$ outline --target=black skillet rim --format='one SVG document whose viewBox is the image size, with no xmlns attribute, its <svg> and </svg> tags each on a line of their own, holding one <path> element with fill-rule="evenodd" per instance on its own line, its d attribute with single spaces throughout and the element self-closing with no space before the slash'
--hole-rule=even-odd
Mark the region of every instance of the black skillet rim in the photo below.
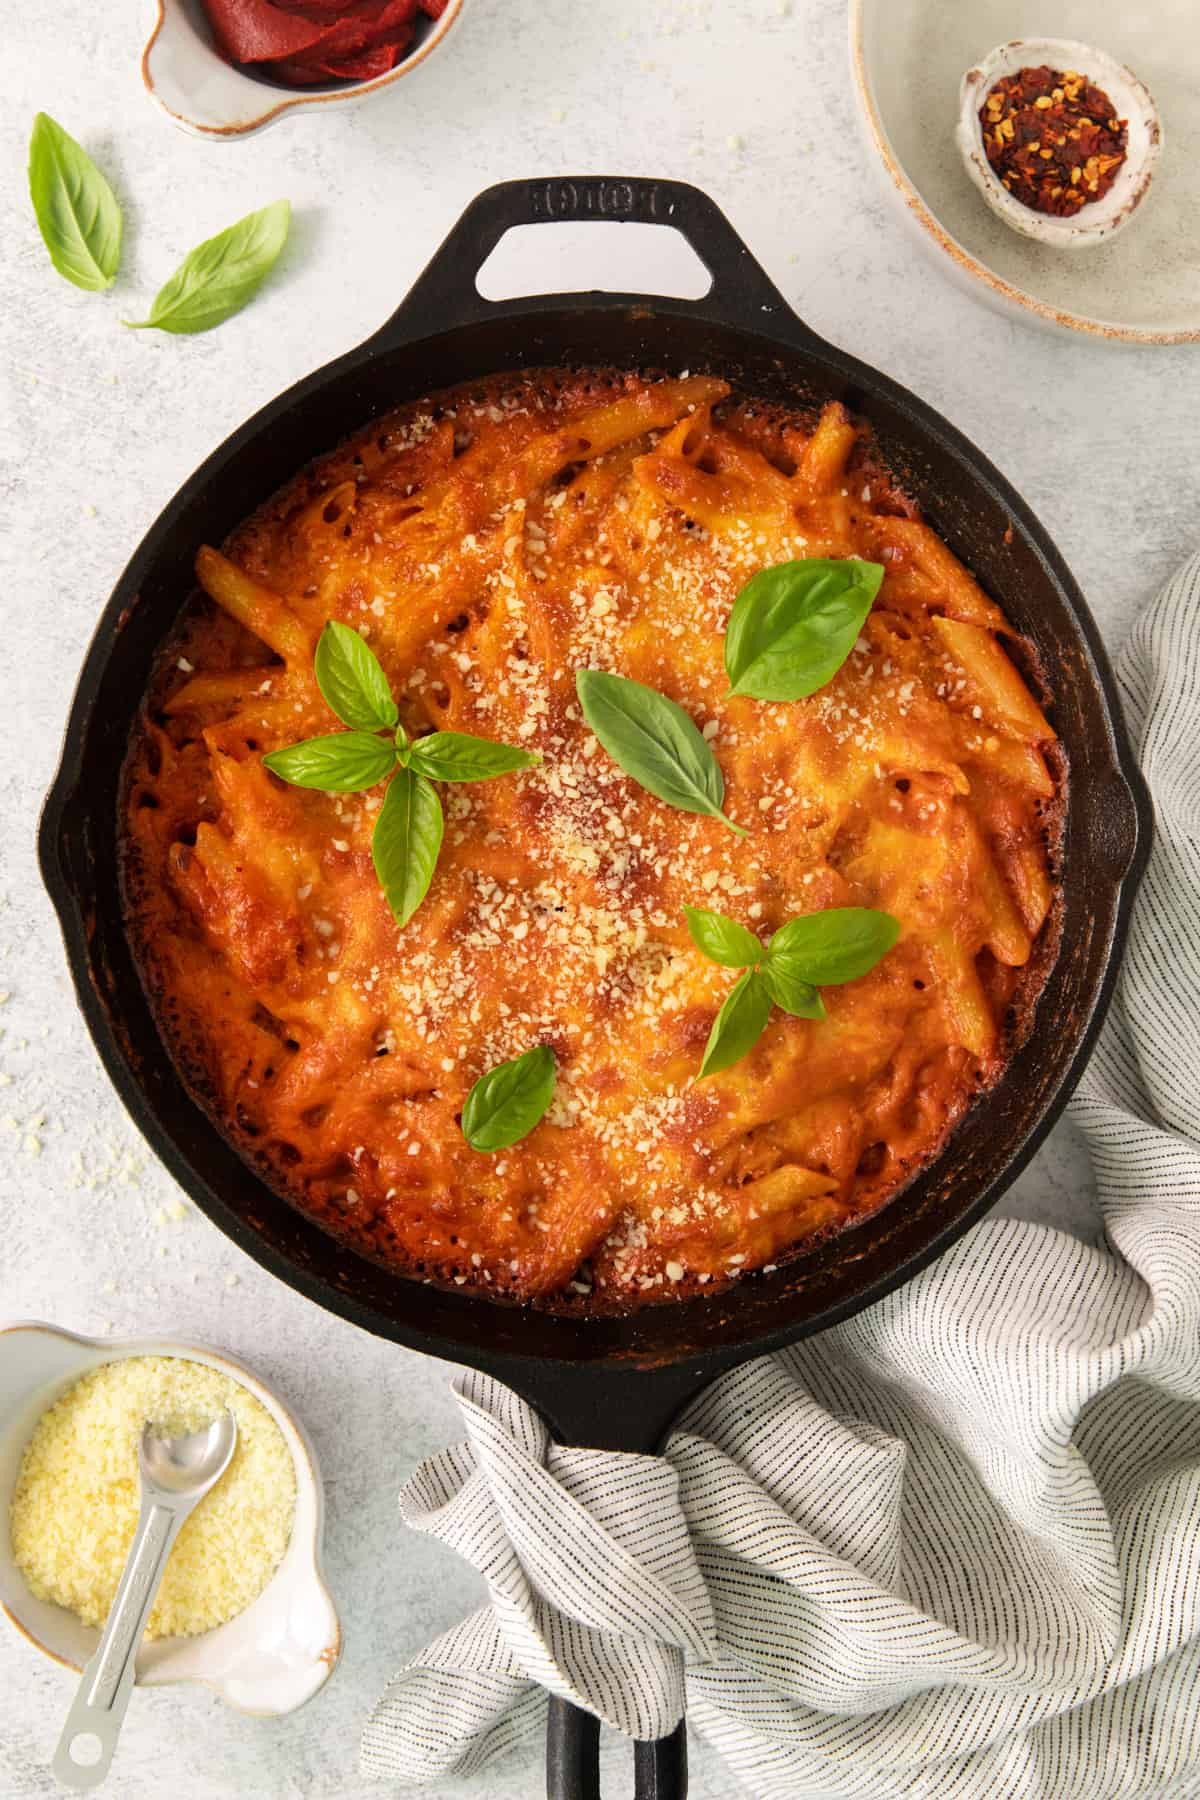
<svg viewBox="0 0 1200 1800">
<path fill-rule="evenodd" d="M 685 184 L 582 178 L 557 183 L 513 182 L 488 190 L 470 207 L 392 319 L 366 343 L 299 381 L 237 429 L 184 484 L 150 528 L 118 581 L 87 652 L 68 720 L 60 766 L 47 798 L 39 828 L 39 854 L 44 881 L 58 915 L 79 1003 L 98 1053 L 124 1104 L 153 1151 L 200 1208 L 253 1259 L 306 1298 L 375 1334 L 451 1361 L 469 1361 L 540 1395 L 558 1373 L 568 1387 L 570 1372 L 602 1364 L 607 1374 L 653 1367 L 676 1369 L 680 1388 L 693 1386 L 701 1361 L 706 1375 L 836 1322 L 886 1295 L 931 1262 L 983 1215 L 1031 1158 L 1060 1115 L 1087 1061 L 1112 996 L 1136 888 L 1149 854 L 1153 818 L 1150 798 L 1128 742 L 1111 666 L 1091 613 L 1052 540 L 1011 485 L 959 431 L 899 385 L 818 339 L 786 305 L 708 198 Z M 268 1242 L 201 1176 L 164 1127 L 121 1047 L 117 1030 L 93 980 L 85 897 L 67 865 L 64 834 L 83 771 L 83 749 L 115 635 L 175 519 L 234 455 L 267 425 L 322 388 L 368 366 L 394 342 L 410 347 L 452 336 L 473 318 L 577 313 L 594 309 L 699 317 L 765 341 L 785 358 L 798 353 L 822 363 L 849 384 L 902 409 L 931 443 L 965 468 L 1020 528 L 1066 605 L 1088 661 L 1090 681 L 1104 719 L 1110 768 L 1131 804 L 1123 873 L 1111 880 L 1116 897 L 1105 971 L 1094 987 L 1072 1056 L 1059 1070 L 1040 1115 L 1012 1150 L 1000 1172 L 962 1209 L 884 1273 L 813 1314 L 750 1337 L 657 1356 L 597 1342 L 590 1354 L 561 1355 L 489 1347 L 487 1324 L 462 1313 L 465 1333 L 411 1326 L 303 1268 Z M 461 293 L 464 242 L 474 270 L 508 226 L 545 217 L 634 217 L 679 225 L 719 279 L 708 302 L 695 303 L 621 294 L 564 294 L 490 305 Z M 490 1316 L 515 1310 L 467 1298 Z"/>
</svg>

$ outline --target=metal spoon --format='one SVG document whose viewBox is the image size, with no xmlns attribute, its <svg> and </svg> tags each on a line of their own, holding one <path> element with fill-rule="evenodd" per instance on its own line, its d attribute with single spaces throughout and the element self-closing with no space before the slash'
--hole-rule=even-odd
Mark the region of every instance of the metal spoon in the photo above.
<svg viewBox="0 0 1200 1800">
<path fill-rule="evenodd" d="M 161 1437 L 152 1423 L 145 1424 L 139 1446 L 141 1501 L 138 1525 L 98 1649 L 85 1667 L 51 1766 L 60 1783 L 78 1790 L 97 1786 L 109 1770 L 134 1680 L 136 1653 L 177 1532 L 200 1499 L 214 1486 L 228 1466 L 237 1443 L 237 1421 L 228 1409 L 206 1429 L 174 1438 Z"/>
</svg>

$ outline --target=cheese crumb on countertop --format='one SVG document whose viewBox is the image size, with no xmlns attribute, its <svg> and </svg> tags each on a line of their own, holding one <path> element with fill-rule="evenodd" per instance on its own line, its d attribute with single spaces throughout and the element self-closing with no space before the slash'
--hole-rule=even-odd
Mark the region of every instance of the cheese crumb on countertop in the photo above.
<svg viewBox="0 0 1200 1800">
<path fill-rule="evenodd" d="M 135 1357 L 107 1362 L 75 1382 L 41 1418 L 23 1454 L 9 1519 L 14 1559 L 35 1597 L 65 1606 L 89 1626 L 101 1626 L 110 1610 L 133 1535 L 139 1510 L 138 1442 L 147 1419 L 169 1436 L 203 1428 L 227 1408 L 235 1414 L 239 1437 L 230 1467 L 181 1527 L 149 1619 L 146 1636 L 195 1635 L 228 1621 L 256 1600 L 283 1558 L 292 1530 L 296 1487 L 294 1462 L 280 1429 L 265 1407 L 236 1381 L 202 1364 L 179 1358 Z"/>
</svg>

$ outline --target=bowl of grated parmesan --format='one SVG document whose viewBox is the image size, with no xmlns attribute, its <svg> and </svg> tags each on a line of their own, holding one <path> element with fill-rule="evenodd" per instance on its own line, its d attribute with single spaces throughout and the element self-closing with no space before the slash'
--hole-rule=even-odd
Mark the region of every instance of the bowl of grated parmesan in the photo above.
<svg viewBox="0 0 1200 1800">
<path fill-rule="evenodd" d="M 80 1669 L 92 1654 L 112 1602 L 135 1526 L 139 1500 L 137 1443 L 147 1418 L 183 1430 L 200 1428 L 228 1406 L 238 1422 L 238 1443 L 229 1468 L 184 1524 L 169 1559 L 135 1664 L 139 1684 L 201 1681 L 241 1711 L 272 1717 L 291 1711 L 320 1689 L 340 1657 L 341 1628 L 320 1567 L 324 1499 L 314 1450 L 303 1428 L 278 1397 L 241 1364 L 208 1349 L 160 1340 L 114 1342 L 85 1338 L 39 1322 L 19 1322 L 0 1329 L 0 1606 L 29 1642 L 68 1667 Z"/>
</svg>

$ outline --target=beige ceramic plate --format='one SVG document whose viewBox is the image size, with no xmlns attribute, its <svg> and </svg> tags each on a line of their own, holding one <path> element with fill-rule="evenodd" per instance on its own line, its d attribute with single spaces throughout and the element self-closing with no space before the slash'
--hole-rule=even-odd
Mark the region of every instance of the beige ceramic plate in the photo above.
<svg viewBox="0 0 1200 1800">
<path fill-rule="evenodd" d="M 1098 7 L 1090 0 L 850 0 L 851 55 L 858 95 L 872 140 L 891 179 L 889 189 L 932 253 L 967 286 L 1006 312 L 1058 329 L 1147 344 L 1200 341 L 1200 0 L 1142 0 L 1139 5 Z M 1088 40 L 1129 66 L 1153 94 L 1163 121 L 1165 148 L 1146 201 L 1121 235 L 1079 257 L 1018 235 L 990 211 L 967 177 L 954 139 L 963 73 L 996 46 L 1012 38 L 1048 36 Z"/>
</svg>

